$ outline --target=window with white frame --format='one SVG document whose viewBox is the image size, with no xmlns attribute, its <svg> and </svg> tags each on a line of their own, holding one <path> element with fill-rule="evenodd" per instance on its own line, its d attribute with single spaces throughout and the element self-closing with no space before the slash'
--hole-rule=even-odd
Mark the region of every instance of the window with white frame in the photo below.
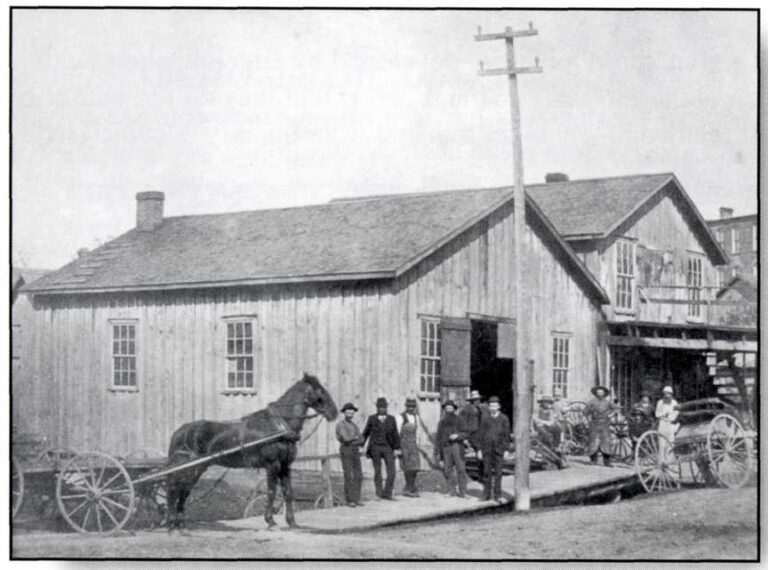
<svg viewBox="0 0 768 570">
<path fill-rule="evenodd" d="M 688 317 L 696 319 L 701 318 L 701 306 L 702 268 L 702 258 L 699 256 L 688 256 L 687 267 L 686 281 L 688 296 L 688 301 L 694 302 L 688 305 Z"/>
<path fill-rule="evenodd" d="M 722 229 L 717 229 L 715 232 L 716 241 L 721 248 L 725 249 L 725 241 L 724 230 Z"/>
<path fill-rule="evenodd" d="M 137 364 L 136 321 L 110 321 L 112 332 L 112 386 L 116 388 L 137 388 Z"/>
<path fill-rule="evenodd" d="M 254 376 L 254 358 L 253 319 L 227 319 L 226 326 L 226 357 L 227 391 L 250 391 L 255 389 Z"/>
<path fill-rule="evenodd" d="M 731 248 L 730 253 L 734 254 L 738 252 L 738 232 L 737 228 L 731 228 L 730 232 L 731 238 Z"/>
<path fill-rule="evenodd" d="M 570 367 L 570 335 L 553 333 L 552 340 L 553 340 L 552 363 L 552 384 L 553 394 L 558 389 L 564 399 L 568 397 L 568 379 Z"/>
<path fill-rule="evenodd" d="M 758 234 L 757 225 L 753 225 L 751 229 L 752 237 L 752 251 L 756 252 L 757 250 L 758 252 Z"/>
<path fill-rule="evenodd" d="M 634 281 L 636 272 L 635 269 L 635 243 L 624 240 L 617 240 L 616 245 L 616 308 L 620 309 L 629 310 L 634 309 Z"/>
<path fill-rule="evenodd" d="M 420 377 L 420 391 L 426 393 L 436 393 L 440 391 L 441 369 L 441 332 L 440 323 L 434 320 L 422 319 L 421 324 Z"/>
</svg>

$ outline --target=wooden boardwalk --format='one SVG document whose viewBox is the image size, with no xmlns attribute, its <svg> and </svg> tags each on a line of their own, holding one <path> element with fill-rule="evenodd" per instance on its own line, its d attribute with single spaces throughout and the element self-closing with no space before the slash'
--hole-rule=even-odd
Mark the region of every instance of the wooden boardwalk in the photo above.
<svg viewBox="0 0 768 570">
<path fill-rule="evenodd" d="M 346 506 L 297 512 L 297 520 L 303 529 L 317 532 L 332 533 L 359 531 L 411 522 L 416 522 L 494 510 L 511 510 L 514 499 L 514 476 L 507 476 L 503 478 L 503 499 L 501 504 L 491 501 L 481 501 L 482 487 L 479 482 L 470 481 L 467 498 L 452 497 L 438 492 L 424 492 L 417 499 L 396 495 L 394 501 L 375 500 L 366 502 L 364 507 L 351 508 Z M 560 471 L 539 471 L 530 474 L 531 503 L 533 507 L 575 502 L 595 495 L 613 491 L 634 484 L 637 480 L 633 470 L 625 466 L 609 468 L 576 462 L 568 468 Z M 262 516 L 245 519 L 220 521 L 222 525 L 238 529 L 265 529 L 266 525 Z M 283 514 L 275 516 L 279 526 L 285 526 Z"/>
</svg>

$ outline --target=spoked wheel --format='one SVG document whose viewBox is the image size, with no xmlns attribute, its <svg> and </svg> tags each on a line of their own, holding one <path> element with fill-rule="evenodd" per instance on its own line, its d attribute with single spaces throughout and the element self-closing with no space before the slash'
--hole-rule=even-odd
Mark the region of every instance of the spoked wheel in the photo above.
<svg viewBox="0 0 768 570">
<path fill-rule="evenodd" d="M 23 471 L 19 463 L 15 457 L 12 457 L 12 467 L 11 490 L 12 494 L 11 498 L 12 512 L 12 519 L 16 517 L 21 508 L 24 497 L 24 476 Z"/>
<path fill-rule="evenodd" d="M 642 485 L 647 492 L 662 491 L 679 488 L 681 475 L 680 463 L 676 460 L 672 444 L 668 439 L 655 430 L 645 432 L 639 439 L 635 451 L 635 470 Z"/>
<path fill-rule="evenodd" d="M 707 451 L 711 471 L 720 483 L 729 488 L 740 488 L 749 481 L 751 474 L 751 449 L 745 430 L 737 420 L 728 414 L 719 414 L 710 422 L 707 438 Z"/>
<path fill-rule="evenodd" d="M 574 455 L 582 455 L 586 452 L 589 442 L 589 423 L 584 413 L 586 408 L 586 404 L 582 402 L 572 402 L 564 412 L 567 428 L 564 434 L 568 453 Z"/>
<path fill-rule="evenodd" d="M 314 503 L 314 508 L 329 508 L 337 506 L 340 506 L 344 504 L 340 498 L 334 494 L 333 494 L 330 499 L 326 493 L 321 493 L 316 499 Z"/>
<path fill-rule="evenodd" d="M 167 493 L 166 485 L 164 481 L 157 481 L 153 482 L 145 482 L 138 486 L 137 491 L 135 511 L 130 521 L 129 528 L 134 529 L 153 529 L 166 525 L 168 516 Z"/>
<path fill-rule="evenodd" d="M 612 419 L 610 425 L 610 440 L 611 456 L 617 460 L 626 463 L 631 462 L 633 457 L 633 443 L 630 434 L 629 425 L 623 414 L 616 414 Z"/>
<path fill-rule="evenodd" d="M 243 513 L 243 518 L 247 518 L 264 515 L 267 507 L 267 495 L 264 493 L 258 493 L 253 496 L 246 506 Z M 284 502 L 281 491 L 277 491 L 273 504 L 273 514 L 278 514 L 282 512 L 284 506 Z"/>
<path fill-rule="evenodd" d="M 92 452 L 77 455 L 64 465 L 58 477 L 56 493 L 60 512 L 70 526 L 79 532 L 106 534 L 114 533 L 122 528 L 133 513 L 135 498 L 133 485 L 128 473 L 121 463 L 107 454 Z"/>
</svg>

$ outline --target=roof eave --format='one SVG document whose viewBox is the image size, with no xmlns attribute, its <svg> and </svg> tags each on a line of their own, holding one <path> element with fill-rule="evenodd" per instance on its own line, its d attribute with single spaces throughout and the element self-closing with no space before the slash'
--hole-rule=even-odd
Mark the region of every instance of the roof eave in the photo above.
<svg viewBox="0 0 768 570">
<path fill-rule="evenodd" d="M 208 281 L 173 283 L 165 283 L 149 285 L 118 286 L 110 287 L 50 287 L 44 288 L 26 287 L 20 292 L 30 295 L 36 294 L 45 295 L 97 294 L 106 293 L 143 292 L 188 289 L 201 289 L 290 284 L 296 284 L 314 282 L 381 280 L 393 279 L 395 275 L 393 270 L 358 273 L 344 273 L 312 275 L 275 277 L 224 281 Z"/>
</svg>

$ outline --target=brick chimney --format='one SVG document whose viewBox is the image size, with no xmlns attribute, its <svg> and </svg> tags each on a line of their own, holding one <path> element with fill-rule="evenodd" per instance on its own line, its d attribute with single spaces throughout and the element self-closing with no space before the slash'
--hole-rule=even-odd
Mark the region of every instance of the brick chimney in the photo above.
<svg viewBox="0 0 768 570">
<path fill-rule="evenodd" d="M 140 192 L 136 194 L 137 207 L 136 214 L 136 228 L 140 231 L 151 231 L 161 225 L 163 220 L 164 196 L 164 192 L 154 191 L 147 191 L 145 192 Z"/>
<path fill-rule="evenodd" d="M 549 173 L 546 173 L 545 178 L 545 183 L 551 183 L 566 182 L 570 180 L 567 174 L 559 172 L 553 172 Z"/>
<path fill-rule="evenodd" d="M 720 219 L 728 219 L 732 217 L 733 215 L 733 208 L 721 207 L 719 209 L 720 217 Z"/>
</svg>

